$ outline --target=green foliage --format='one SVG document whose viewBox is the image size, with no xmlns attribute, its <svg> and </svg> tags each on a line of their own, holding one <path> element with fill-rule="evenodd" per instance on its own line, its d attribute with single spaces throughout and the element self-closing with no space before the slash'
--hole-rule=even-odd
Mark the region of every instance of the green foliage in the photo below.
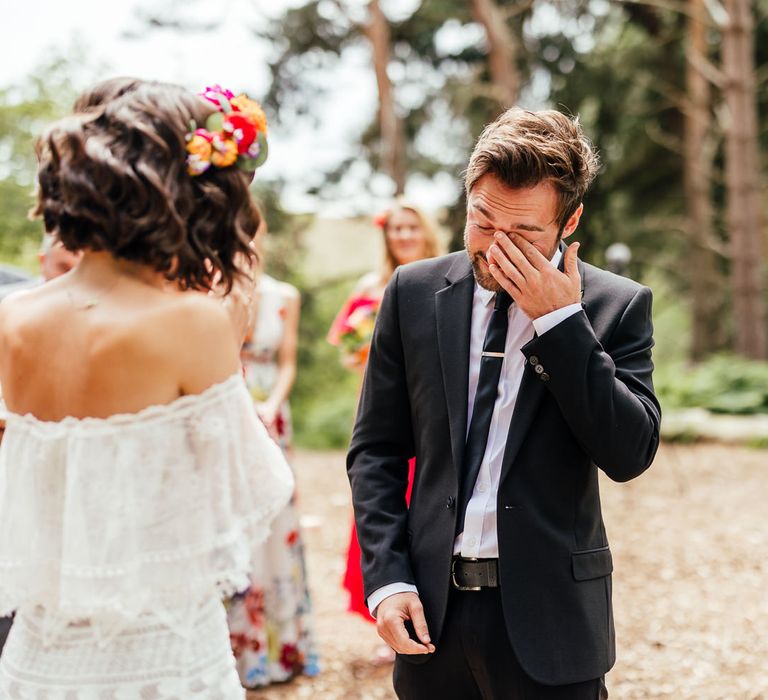
<svg viewBox="0 0 768 700">
<path fill-rule="evenodd" d="M 299 370 L 291 401 L 294 419 L 297 444 L 304 447 L 319 448 L 342 448 L 347 445 L 354 419 L 357 392 L 360 380 L 359 375 L 341 367 L 339 350 L 327 342 L 326 337 L 332 322 L 351 290 L 354 282 L 345 279 L 318 285 L 300 285 L 302 296 L 302 310 L 300 328 Z"/>
<path fill-rule="evenodd" d="M 633 275 L 638 275 L 647 267 L 657 265 L 659 253 L 663 255 L 678 289 L 684 282 L 673 266 L 684 254 L 685 240 L 682 234 L 684 208 L 682 167 L 682 117 L 677 101 L 682 93 L 685 73 L 680 15 L 655 11 L 627 21 L 626 7 L 615 7 L 598 21 L 592 32 L 594 45 L 589 52 L 575 52 L 571 41 L 559 34 L 542 40 L 544 56 L 549 59 L 552 81 L 551 102 L 566 111 L 577 114 L 601 156 L 603 167 L 585 201 L 585 213 L 578 234 L 590 261 L 603 265 L 605 247 L 618 240 L 627 243 L 633 251 Z"/>
<path fill-rule="evenodd" d="M 656 390 L 662 405 L 669 408 L 701 407 L 716 413 L 738 414 L 745 415 L 749 414 L 768 413 L 768 363 L 751 361 L 732 355 L 716 355 L 698 366 L 687 370 L 681 366 L 670 365 L 659 369 L 656 375 Z"/>
<path fill-rule="evenodd" d="M 33 184 L 35 169 L 34 141 L 50 122 L 66 113 L 74 98 L 70 77 L 71 62 L 61 59 L 57 59 L 38 70 L 20 86 L 13 86 L 0 89 L 0 209 L 3 215 L 0 221 L 0 254 L 5 258 L 25 257 L 25 249 L 38 246 L 42 232 L 41 222 L 29 220 L 27 214 L 33 204 Z"/>
<path fill-rule="evenodd" d="M 326 336 L 333 320 L 352 288 L 353 280 L 345 279 L 321 283 L 314 282 L 302 272 L 305 253 L 302 237 L 312 220 L 312 216 L 291 214 L 283 209 L 280 200 L 280 184 L 260 182 L 254 185 L 253 192 L 266 217 L 269 231 L 265 244 L 265 256 L 268 273 L 278 279 L 291 283 L 299 289 L 302 301 L 300 323 L 297 378 L 291 397 L 296 444 L 302 447 L 318 449 L 342 448 L 347 445 L 353 422 L 359 376 L 341 367 L 338 349 L 326 342 Z"/>
</svg>

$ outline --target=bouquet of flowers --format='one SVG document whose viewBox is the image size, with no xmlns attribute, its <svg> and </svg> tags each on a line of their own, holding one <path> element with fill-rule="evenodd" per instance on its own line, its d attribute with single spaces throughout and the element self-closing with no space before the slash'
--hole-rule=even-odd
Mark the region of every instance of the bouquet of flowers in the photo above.
<svg viewBox="0 0 768 700">
<path fill-rule="evenodd" d="M 329 342 L 339 347 L 345 366 L 364 366 L 367 360 L 378 308 L 380 300 L 362 296 L 350 299 L 341 311 L 334 322 L 328 337 Z"/>
</svg>

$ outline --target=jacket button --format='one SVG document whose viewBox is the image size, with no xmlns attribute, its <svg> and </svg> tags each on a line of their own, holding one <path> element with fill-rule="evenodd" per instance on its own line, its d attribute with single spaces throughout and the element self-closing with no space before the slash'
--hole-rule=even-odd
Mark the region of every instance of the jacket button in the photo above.
<svg viewBox="0 0 768 700">
<path fill-rule="evenodd" d="M 533 355 L 529 357 L 529 363 L 532 365 L 538 365 L 539 363 L 539 359 L 537 356 Z"/>
<path fill-rule="evenodd" d="M 535 372 L 540 375 L 544 372 L 544 368 L 541 364 L 537 364 L 534 368 Z"/>
<path fill-rule="evenodd" d="M 453 496 L 449 496 L 446 501 L 446 508 L 450 510 L 454 508 L 455 506 L 455 499 Z"/>
<path fill-rule="evenodd" d="M 550 377 L 551 376 L 547 373 L 545 372 L 540 375 L 540 379 L 545 382 L 549 381 Z"/>
</svg>

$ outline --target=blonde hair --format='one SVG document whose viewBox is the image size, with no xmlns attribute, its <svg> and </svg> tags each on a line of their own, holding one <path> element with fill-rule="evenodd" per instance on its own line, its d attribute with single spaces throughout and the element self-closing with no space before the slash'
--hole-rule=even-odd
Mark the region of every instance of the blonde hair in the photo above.
<svg viewBox="0 0 768 700">
<path fill-rule="evenodd" d="M 388 282 L 398 265 L 397 261 L 392 252 L 387 235 L 390 219 L 395 212 L 403 210 L 412 212 L 418 219 L 424 240 L 424 259 L 440 256 L 444 251 L 444 247 L 439 237 L 436 229 L 430 218 L 419 208 L 403 198 L 399 198 L 381 215 L 380 224 L 384 238 L 385 252 L 385 258 L 382 270 L 382 276 L 384 283 Z"/>
</svg>

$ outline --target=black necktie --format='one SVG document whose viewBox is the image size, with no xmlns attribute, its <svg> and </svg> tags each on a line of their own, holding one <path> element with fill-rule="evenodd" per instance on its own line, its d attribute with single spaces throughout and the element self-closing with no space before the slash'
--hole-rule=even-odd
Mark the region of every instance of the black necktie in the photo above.
<svg viewBox="0 0 768 700">
<path fill-rule="evenodd" d="M 508 324 L 508 310 L 512 301 L 508 293 L 500 290 L 496 295 L 493 313 L 489 323 L 484 342 L 477 388 L 473 406 L 473 411 L 465 449 L 459 496 L 456 535 L 464 530 L 465 511 L 472 494 L 485 452 L 495 403 L 498 393 L 498 387 L 504 355 Z"/>
</svg>

